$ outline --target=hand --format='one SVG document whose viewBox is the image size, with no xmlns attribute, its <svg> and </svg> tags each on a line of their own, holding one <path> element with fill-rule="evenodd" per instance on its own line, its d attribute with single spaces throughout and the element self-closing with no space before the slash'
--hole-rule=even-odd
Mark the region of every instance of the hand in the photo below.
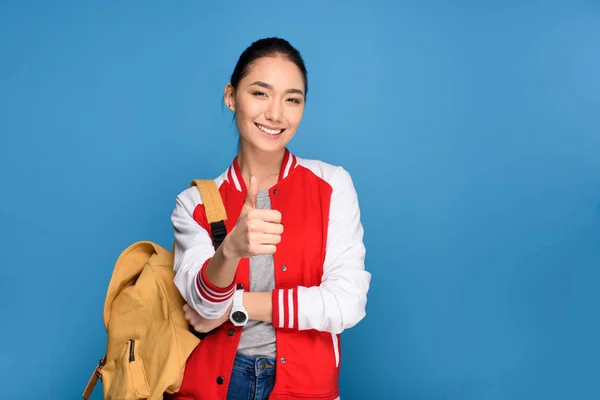
<svg viewBox="0 0 600 400">
<path fill-rule="evenodd" d="M 274 254 L 276 251 L 276 245 L 280 243 L 283 230 L 283 226 L 281 223 L 281 213 L 276 210 L 266 210 L 256 209 L 256 200 L 258 193 L 258 183 L 255 177 L 250 177 L 246 199 L 236 225 L 225 239 L 229 238 L 229 248 L 237 258 L 248 258 L 255 255 L 264 254 Z"/>
<path fill-rule="evenodd" d="M 201 333 L 205 333 L 209 332 L 225 323 L 229 318 L 230 310 L 231 306 L 223 316 L 217 319 L 207 319 L 203 317 L 196 311 L 190 306 L 186 303 L 183 307 L 184 315 L 185 318 L 196 331 Z"/>
</svg>

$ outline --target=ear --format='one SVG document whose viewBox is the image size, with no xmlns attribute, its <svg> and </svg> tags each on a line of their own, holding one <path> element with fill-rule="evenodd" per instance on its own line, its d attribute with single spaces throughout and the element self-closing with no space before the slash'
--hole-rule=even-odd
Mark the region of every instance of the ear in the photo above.
<svg viewBox="0 0 600 400">
<path fill-rule="evenodd" d="M 229 82 L 224 89 L 224 100 L 225 104 L 230 110 L 235 111 L 235 94 L 233 86 Z"/>
</svg>

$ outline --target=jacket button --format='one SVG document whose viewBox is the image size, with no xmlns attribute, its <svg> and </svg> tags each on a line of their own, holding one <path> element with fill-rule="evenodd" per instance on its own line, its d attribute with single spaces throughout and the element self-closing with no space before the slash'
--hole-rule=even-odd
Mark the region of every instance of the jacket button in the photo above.
<svg viewBox="0 0 600 400">
<path fill-rule="evenodd" d="M 243 290 L 244 289 L 244 285 L 240 283 L 240 284 L 237 285 L 237 289 L 239 290 Z"/>
<path fill-rule="evenodd" d="M 286 265 L 282 265 L 281 268 L 282 271 L 286 271 L 287 270 L 287 266 Z"/>
<path fill-rule="evenodd" d="M 224 383 L 224 378 L 220 376 L 220 377 L 217 378 L 217 382 L 220 386 L 221 385 Z"/>
<path fill-rule="evenodd" d="M 276 189 L 272 192 L 277 195 L 279 192 L 279 191 L 280 190 Z"/>
<path fill-rule="evenodd" d="M 228 332 L 229 336 L 233 336 L 235 333 L 235 329 L 231 328 Z"/>
<path fill-rule="evenodd" d="M 284 364 L 286 363 L 286 358 L 282 357 L 280 360 L 281 363 Z"/>
</svg>

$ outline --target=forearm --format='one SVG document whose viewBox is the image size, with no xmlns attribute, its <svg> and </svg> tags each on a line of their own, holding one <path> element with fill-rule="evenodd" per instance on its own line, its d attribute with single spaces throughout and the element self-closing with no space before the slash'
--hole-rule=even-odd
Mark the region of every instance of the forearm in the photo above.
<svg viewBox="0 0 600 400">
<path fill-rule="evenodd" d="M 208 319 L 214 319 L 222 317 L 230 303 L 235 290 L 234 280 L 239 258 L 233 257 L 229 251 L 228 243 L 226 238 L 220 247 L 211 256 L 204 264 L 191 283 L 189 303 L 204 317 Z"/>
<path fill-rule="evenodd" d="M 244 292 L 244 305 L 249 315 L 249 320 L 261 321 L 271 323 L 272 321 L 272 294 L 268 292 Z"/>
<path fill-rule="evenodd" d="M 205 266 L 206 270 L 206 276 L 210 282 L 217 287 L 224 288 L 230 286 L 233 282 L 238 264 L 240 260 L 238 257 L 235 257 L 230 249 L 231 245 L 230 240 L 226 237 L 213 256 L 209 263 Z"/>
</svg>

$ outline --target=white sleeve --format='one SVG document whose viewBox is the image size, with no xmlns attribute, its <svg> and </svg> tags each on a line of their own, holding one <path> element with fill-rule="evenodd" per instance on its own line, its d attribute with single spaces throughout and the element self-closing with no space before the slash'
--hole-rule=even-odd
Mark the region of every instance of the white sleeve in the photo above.
<svg viewBox="0 0 600 400">
<path fill-rule="evenodd" d="M 206 219 L 198 188 L 192 187 L 178 195 L 171 219 L 173 225 L 175 242 L 174 270 L 175 274 L 174 283 L 187 303 L 202 316 L 209 319 L 218 318 L 224 314 L 229 307 L 235 290 L 235 283 L 225 288 L 217 287 L 209 281 L 206 275 L 205 267 L 212 258 L 215 252 L 209 232 L 210 228 Z"/>
<path fill-rule="evenodd" d="M 328 232 L 322 282 L 318 287 L 299 287 L 291 289 L 273 291 L 273 325 L 277 328 L 297 329 L 304 330 L 313 329 L 338 334 L 348 328 L 355 326 L 366 314 L 367 293 L 370 285 L 371 274 L 365 270 L 364 262 L 366 251 L 363 241 L 363 229 L 360 219 L 360 210 L 357 195 L 350 174 L 342 168 L 338 167 L 330 183 L 333 189 L 331 201 Z"/>
</svg>

